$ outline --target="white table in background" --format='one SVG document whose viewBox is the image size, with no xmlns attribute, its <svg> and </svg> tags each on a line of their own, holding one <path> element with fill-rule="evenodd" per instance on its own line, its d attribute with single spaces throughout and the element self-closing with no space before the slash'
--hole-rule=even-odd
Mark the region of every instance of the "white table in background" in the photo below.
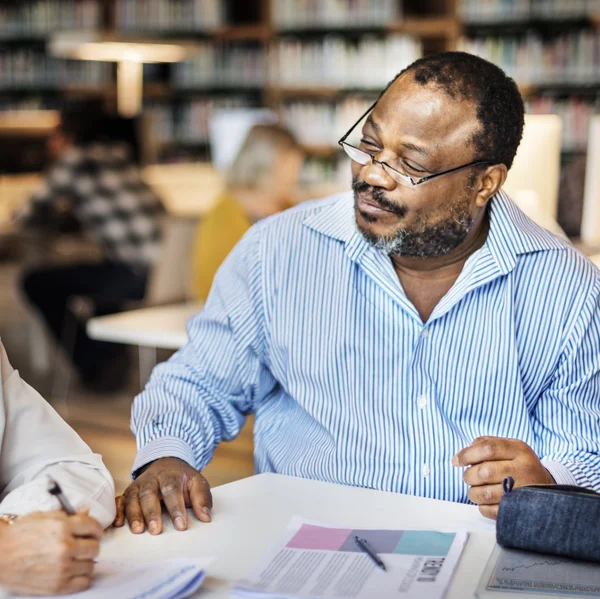
<svg viewBox="0 0 600 599">
<path fill-rule="evenodd" d="M 168 517 L 164 517 L 164 532 L 161 536 L 132 535 L 127 527 L 107 531 L 100 558 L 159 560 L 168 557 L 214 556 L 216 560 L 208 567 L 208 577 L 202 590 L 193 596 L 200 598 L 222 599 L 229 596 L 228 590 L 235 581 L 247 575 L 254 563 L 279 539 L 293 515 L 330 525 L 351 528 L 374 528 L 448 530 L 467 530 L 471 533 L 446 599 L 467 599 L 473 596 L 495 542 L 495 523 L 482 517 L 474 506 L 358 488 L 271 474 L 262 474 L 213 489 L 214 505 L 212 524 L 201 524 L 190 516 L 190 529 L 182 533 L 174 530 Z M 505 597 L 517 599 L 526 595 L 498 593 L 498 599 Z"/>
<path fill-rule="evenodd" d="M 156 363 L 156 348 L 177 350 L 187 343 L 186 322 L 203 308 L 200 304 L 192 303 L 185 303 L 172 305 L 152 307 L 129 311 L 117 314 L 91 318 L 87 325 L 88 336 L 93 339 L 139 346 L 140 372 L 141 386 L 143 386 L 152 368 Z"/>
</svg>

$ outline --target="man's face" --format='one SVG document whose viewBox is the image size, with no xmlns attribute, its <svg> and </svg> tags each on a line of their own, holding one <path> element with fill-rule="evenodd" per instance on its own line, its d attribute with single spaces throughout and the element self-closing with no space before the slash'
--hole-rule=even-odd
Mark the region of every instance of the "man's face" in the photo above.
<svg viewBox="0 0 600 599">
<path fill-rule="evenodd" d="M 444 255 L 456 248 L 467 236 L 477 210 L 475 203 L 476 194 L 472 189 L 474 168 L 446 175 L 413 187 L 401 186 L 378 164 L 361 165 L 352 161 L 352 172 L 357 226 L 366 239 L 381 250 L 393 255 L 432 257 Z M 471 102 L 452 99 L 435 86 L 422 86 L 414 82 L 411 74 L 407 72 L 383 96 L 362 128 L 361 149 L 376 155 L 377 159 L 417 179 L 468 163 L 475 159 L 471 140 L 479 127 L 475 107 Z"/>
</svg>

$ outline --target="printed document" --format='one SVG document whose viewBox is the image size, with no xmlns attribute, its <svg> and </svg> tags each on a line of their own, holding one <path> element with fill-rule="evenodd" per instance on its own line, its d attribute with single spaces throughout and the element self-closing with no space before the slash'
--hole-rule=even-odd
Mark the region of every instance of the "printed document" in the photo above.
<svg viewBox="0 0 600 599">
<path fill-rule="evenodd" d="M 358 598 L 441 599 L 446 592 L 468 537 L 467 532 L 453 532 L 410 530 L 385 530 L 334 528 L 294 518 L 288 526 L 284 535 L 245 580 L 239 582 L 234 591 L 235 597 L 270 598 Z M 385 565 L 386 572 L 379 568 L 355 543 L 355 535 L 364 539 Z"/>
<path fill-rule="evenodd" d="M 67 596 L 73 599 L 182 599 L 194 593 L 201 585 L 205 576 L 204 566 L 212 560 L 206 559 L 204 565 L 197 560 L 179 559 L 168 559 L 158 563 L 146 563 L 140 562 L 130 563 L 119 561 L 102 560 L 97 563 L 95 571 L 95 576 L 91 587 L 87 591 Z M 34 599 L 20 596 L 19 599 Z"/>
</svg>

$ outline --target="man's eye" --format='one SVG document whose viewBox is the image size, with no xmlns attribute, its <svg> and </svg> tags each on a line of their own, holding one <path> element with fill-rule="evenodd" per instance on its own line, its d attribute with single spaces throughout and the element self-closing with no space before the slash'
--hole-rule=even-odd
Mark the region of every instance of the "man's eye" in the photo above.
<svg viewBox="0 0 600 599">
<path fill-rule="evenodd" d="M 375 143 L 365 139 L 361 139 L 360 144 L 360 145 L 364 147 L 365 150 L 372 152 L 378 152 L 379 150 L 376 144 Z"/>
<path fill-rule="evenodd" d="M 403 165 L 408 169 L 414 172 L 419 173 L 424 173 L 428 171 L 426 171 L 418 168 L 414 166 L 408 162 L 407 161 L 403 161 Z"/>
</svg>

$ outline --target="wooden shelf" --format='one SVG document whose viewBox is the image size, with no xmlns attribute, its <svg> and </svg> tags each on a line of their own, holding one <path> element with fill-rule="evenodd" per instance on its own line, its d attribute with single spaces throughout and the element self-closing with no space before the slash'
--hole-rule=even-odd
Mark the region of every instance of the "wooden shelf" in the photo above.
<svg viewBox="0 0 600 599">
<path fill-rule="evenodd" d="M 460 32 L 460 25 L 458 20 L 453 17 L 409 17 L 392 24 L 386 28 L 389 32 L 409 34 L 423 38 L 436 38 L 445 39 L 457 37 Z"/>
<path fill-rule="evenodd" d="M 266 92 L 275 100 L 280 100 L 288 98 L 303 99 L 301 98 L 312 99 L 327 99 L 334 100 L 342 96 L 350 93 L 354 94 L 375 95 L 379 94 L 385 85 L 384 84 L 378 89 L 340 88 L 323 86 L 295 87 L 285 87 L 271 86 L 266 88 Z"/>
<path fill-rule="evenodd" d="M 133 29 L 118 29 L 111 33 L 116 37 L 133 38 L 142 40 L 147 39 L 161 39 L 165 40 L 186 39 L 198 39 L 232 41 L 255 41 L 268 40 L 273 33 L 272 28 L 267 25 L 259 24 L 250 24 L 248 25 L 232 25 L 220 27 L 216 29 L 199 30 L 181 29 L 162 30 L 148 29 L 137 30 Z"/>
</svg>

